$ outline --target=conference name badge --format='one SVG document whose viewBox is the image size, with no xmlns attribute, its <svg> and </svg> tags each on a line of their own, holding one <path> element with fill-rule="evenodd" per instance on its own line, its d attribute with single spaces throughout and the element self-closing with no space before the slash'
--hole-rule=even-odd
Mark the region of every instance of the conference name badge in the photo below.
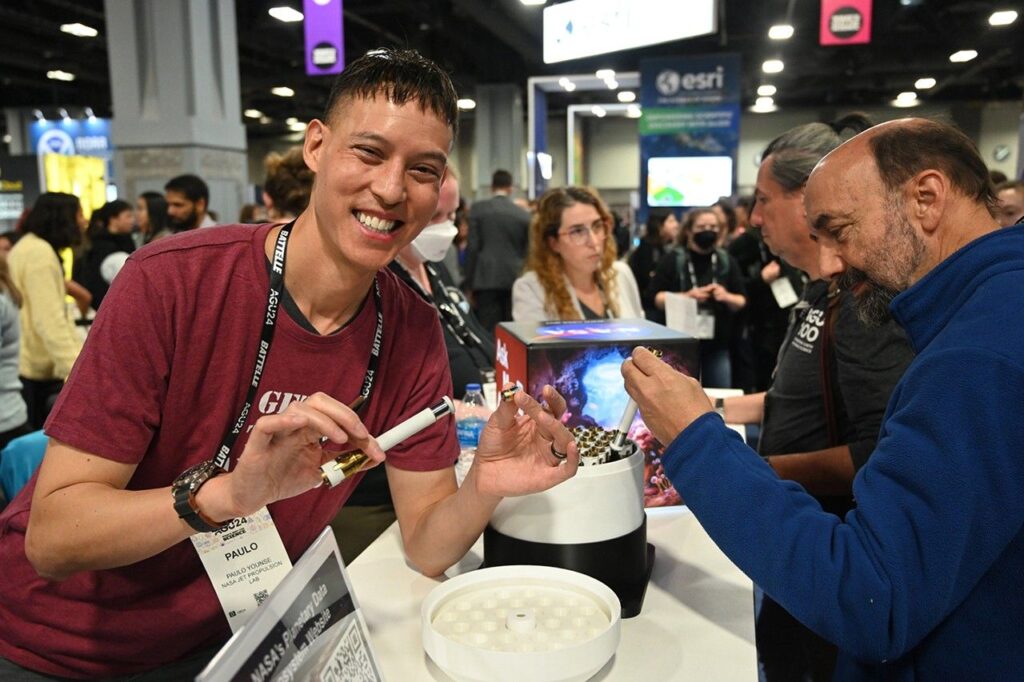
<svg viewBox="0 0 1024 682">
<path fill-rule="evenodd" d="M 772 282 L 770 286 L 773 296 L 780 309 L 785 309 L 795 304 L 800 299 L 788 278 L 782 276 Z"/>
<path fill-rule="evenodd" d="M 233 632 L 240 629 L 293 567 L 267 506 L 252 515 L 234 520 L 214 532 L 194 534 L 191 539 L 209 577 Z"/>
</svg>

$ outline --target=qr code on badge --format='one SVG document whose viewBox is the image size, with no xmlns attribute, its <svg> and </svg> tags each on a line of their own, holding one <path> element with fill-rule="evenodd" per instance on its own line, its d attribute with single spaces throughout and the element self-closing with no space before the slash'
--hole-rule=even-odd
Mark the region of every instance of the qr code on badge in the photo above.
<svg viewBox="0 0 1024 682">
<path fill-rule="evenodd" d="M 346 623 L 326 666 L 320 671 L 319 680 L 323 682 L 384 682 L 372 658 L 366 630 L 358 616 L 356 615 Z"/>
<path fill-rule="evenodd" d="M 253 596 L 256 601 L 257 606 L 260 605 L 268 598 L 269 594 L 267 590 L 261 590 L 254 593 Z"/>
</svg>

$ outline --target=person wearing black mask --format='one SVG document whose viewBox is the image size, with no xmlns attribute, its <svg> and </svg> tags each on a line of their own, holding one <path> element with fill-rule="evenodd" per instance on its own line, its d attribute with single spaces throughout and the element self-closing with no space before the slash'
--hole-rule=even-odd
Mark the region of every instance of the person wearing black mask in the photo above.
<svg viewBox="0 0 1024 682">
<path fill-rule="evenodd" d="M 661 258 L 645 291 L 645 307 L 656 309 L 657 321 L 664 323 L 665 304 L 668 293 L 680 292 L 698 302 L 698 321 L 704 321 L 704 333 L 695 334 L 700 338 L 701 382 L 706 387 L 731 387 L 730 341 L 735 331 L 737 313 L 747 304 L 739 265 L 725 250 L 717 247 L 722 226 L 716 214 L 708 207 L 694 210 L 687 214 L 677 240 L 677 246 Z"/>
</svg>

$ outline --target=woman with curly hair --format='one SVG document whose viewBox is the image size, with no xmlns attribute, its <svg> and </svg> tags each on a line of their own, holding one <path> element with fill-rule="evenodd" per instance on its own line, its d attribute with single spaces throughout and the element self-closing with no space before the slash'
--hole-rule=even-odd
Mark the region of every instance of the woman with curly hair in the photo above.
<svg viewBox="0 0 1024 682">
<path fill-rule="evenodd" d="M 569 187 L 550 190 L 542 196 L 530 226 L 530 245 L 524 274 L 514 282 L 512 293 L 512 316 L 515 321 L 570 320 L 644 317 L 637 285 L 630 268 L 616 259 L 616 246 L 609 237 L 612 224 L 610 212 L 595 191 L 585 187 Z"/>
<path fill-rule="evenodd" d="M 301 146 L 295 146 L 283 154 L 272 152 L 264 160 L 266 175 L 263 191 L 263 199 L 270 222 L 287 222 L 297 217 L 308 205 L 313 184 L 314 174 L 306 165 Z"/>
</svg>

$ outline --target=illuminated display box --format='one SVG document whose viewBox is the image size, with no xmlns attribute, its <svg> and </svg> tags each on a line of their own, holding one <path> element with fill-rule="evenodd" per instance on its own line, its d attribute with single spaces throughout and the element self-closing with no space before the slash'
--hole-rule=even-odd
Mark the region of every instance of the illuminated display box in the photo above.
<svg viewBox="0 0 1024 682">
<path fill-rule="evenodd" d="M 647 320 L 601 320 L 580 322 L 502 323 L 496 328 L 498 385 L 502 386 L 510 382 L 520 383 L 532 396 L 539 396 L 542 386 L 550 383 L 567 401 L 567 425 L 570 429 L 578 425 L 615 430 L 624 411 L 628 398 L 620 371 L 621 364 L 636 346 L 656 348 L 664 353 L 663 360 L 678 370 L 692 376 L 699 376 L 698 340 Z M 638 413 L 628 434 L 645 452 L 645 506 L 662 506 L 679 504 L 680 500 L 664 475 L 660 460 L 663 445 L 654 440 Z"/>
</svg>

